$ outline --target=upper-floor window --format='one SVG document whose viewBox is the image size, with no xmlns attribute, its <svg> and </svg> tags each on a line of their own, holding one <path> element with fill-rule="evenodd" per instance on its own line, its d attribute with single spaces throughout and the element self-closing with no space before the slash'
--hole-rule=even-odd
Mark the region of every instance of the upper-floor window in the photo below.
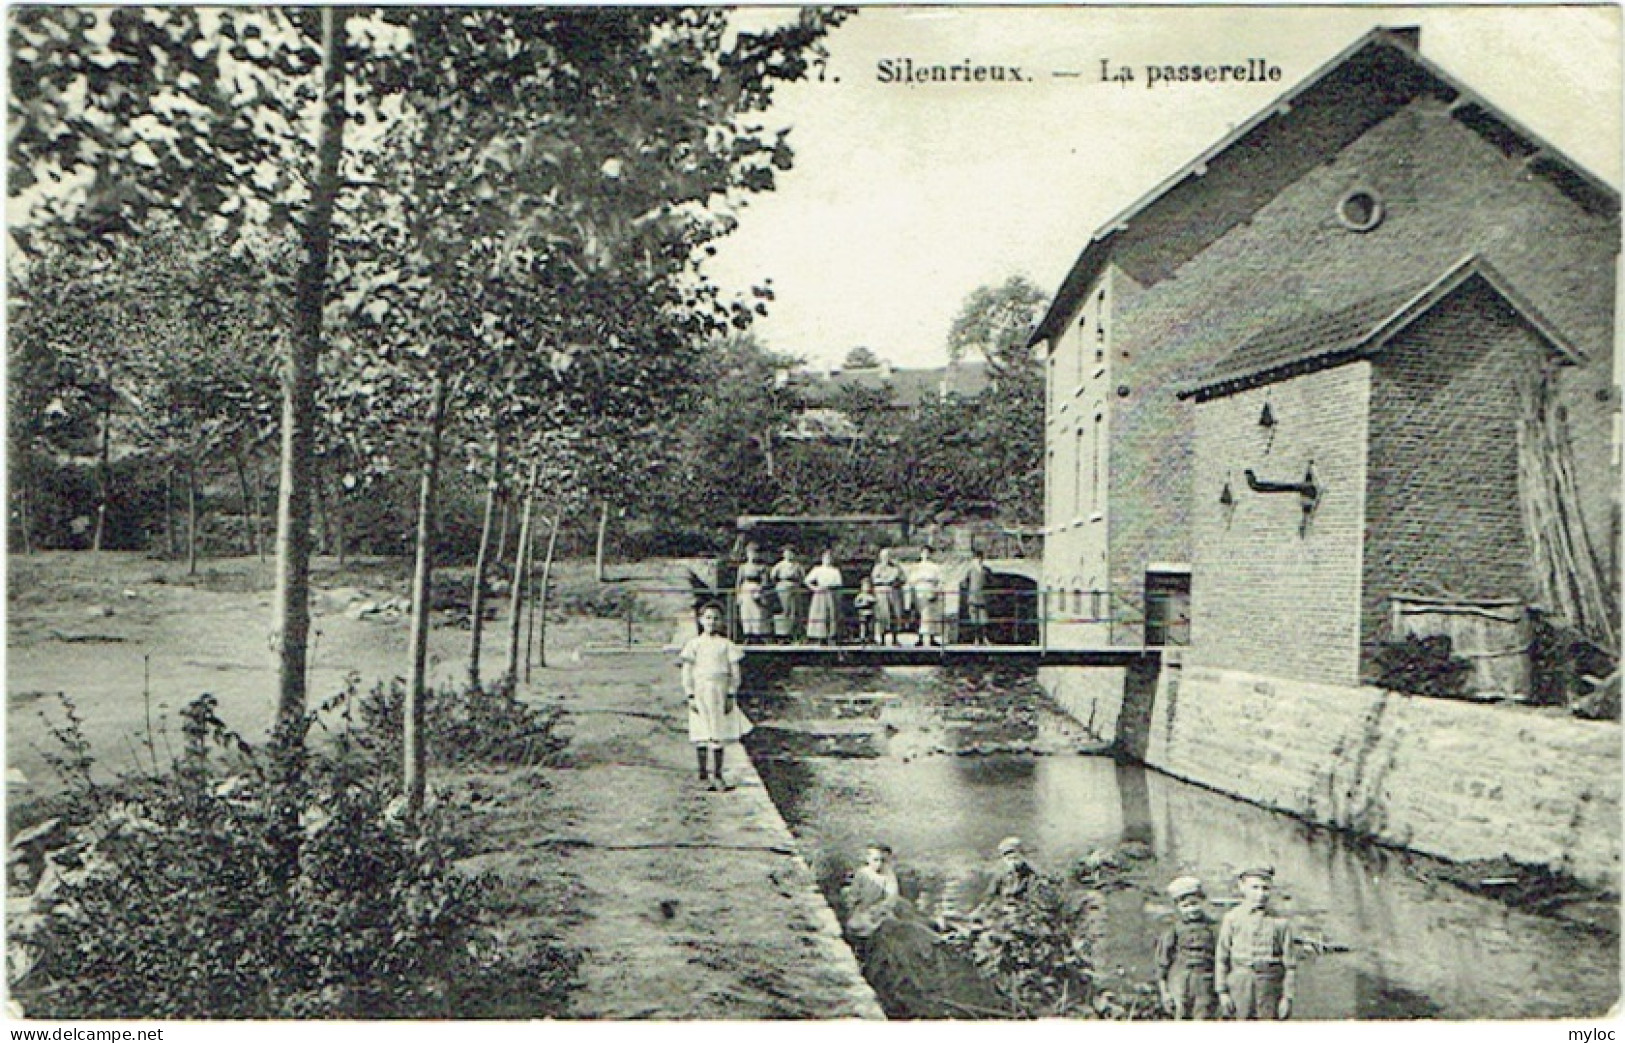
<svg viewBox="0 0 1625 1043">
<path fill-rule="evenodd" d="M 1092 450 L 1091 454 L 1092 470 L 1090 500 L 1091 511 L 1098 511 L 1101 505 L 1100 490 L 1101 478 L 1102 424 L 1103 416 L 1098 411 L 1094 416 L 1092 428 Z"/>
<path fill-rule="evenodd" d="M 1082 385 L 1085 373 L 1085 331 L 1088 326 L 1090 318 L 1086 311 L 1079 316 L 1075 329 L 1074 338 L 1076 350 L 1076 385 Z"/>
<path fill-rule="evenodd" d="M 1084 450 L 1084 436 L 1081 422 L 1074 432 L 1074 510 L 1074 517 L 1081 517 L 1084 511 L 1084 504 L 1083 500 L 1085 487 L 1084 478 L 1085 455 Z"/>
</svg>

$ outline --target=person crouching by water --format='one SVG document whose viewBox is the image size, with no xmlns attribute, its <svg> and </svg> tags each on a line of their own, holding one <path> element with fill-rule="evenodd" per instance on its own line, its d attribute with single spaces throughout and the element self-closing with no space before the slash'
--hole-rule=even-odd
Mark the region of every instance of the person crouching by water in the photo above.
<svg viewBox="0 0 1625 1043">
<path fill-rule="evenodd" d="M 760 642 L 772 633 L 768 610 L 764 606 L 763 592 L 768 575 L 767 566 L 758 560 L 759 548 L 753 543 L 746 546 L 746 560 L 738 567 L 736 579 L 736 601 L 741 630 L 746 643 Z"/>
<path fill-rule="evenodd" d="M 1237 878 L 1243 902 L 1223 916 L 1216 939 L 1215 972 L 1219 1003 L 1225 1013 L 1239 1020 L 1287 1020 L 1294 1004 L 1296 957 L 1291 921 L 1275 912 L 1271 905 L 1275 871 L 1270 865 L 1242 869 Z"/>
<path fill-rule="evenodd" d="M 773 566 L 770 576 L 778 595 L 778 606 L 773 618 L 773 634 L 780 643 L 793 643 L 800 635 L 802 592 L 801 585 L 805 573 L 792 547 L 786 546 L 783 550 L 781 560 Z"/>
<path fill-rule="evenodd" d="M 892 849 L 888 845 L 876 842 L 868 845 L 864 864 L 856 869 L 840 894 L 847 912 L 845 922 L 846 934 L 852 939 L 861 961 L 870 942 L 881 926 L 894 916 L 901 898 Z"/>
<path fill-rule="evenodd" d="M 1213 1020 L 1219 1012 L 1215 985 L 1215 953 L 1217 941 L 1217 925 L 1205 908 L 1205 895 L 1201 880 L 1191 876 L 1181 876 L 1170 882 L 1166 890 L 1176 905 L 1177 919 L 1158 939 L 1155 951 L 1159 990 L 1164 1009 L 1177 1020 Z"/>
<path fill-rule="evenodd" d="M 1026 899 L 1038 881 L 1038 873 L 1028 861 L 1024 845 L 1020 837 L 1010 836 L 1001 841 L 997 848 L 999 860 L 981 898 L 968 915 L 968 920 L 979 921 L 996 914 L 1011 903 L 1017 903 Z"/>
<path fill-rule="evenodd" d="M 833 644 L 839 632 L 839 614 L 837 598 L 844 581 L 841 572 L 834 566 L 833 552 L 826 550 L 822 554 L 821 563 L 809 571 L 804 581 L 811 594 L 808 612 L 806 633 L 809 640 L 825 644 Z"/>
<path fill-rule="evenodd" d="M 731 790 L 724 776 L 724 749 L 727 743 L 734 742 L 750 731 L 751 725 L 737 705 L 743 649 L 720 633 L 722 609 L 714 603 L 701 609 L 699 618 L 700 634 L 689 640 L 680 653 L 683 689 L 687 703 L 689 736 L 696 749 L 699 781 L 714 791 Z"/>
</svg>

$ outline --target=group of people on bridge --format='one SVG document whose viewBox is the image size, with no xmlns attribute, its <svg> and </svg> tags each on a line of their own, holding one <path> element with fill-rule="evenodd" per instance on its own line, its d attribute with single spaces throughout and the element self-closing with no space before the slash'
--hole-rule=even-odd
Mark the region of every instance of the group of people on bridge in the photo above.
<svg viewBox="0 0 1625 1043">
<path fill-rule="evenodd" d="M 830 550 L 824 550 L 819 565 L 804 569 L 793 547 L 784 546 L 779 562 L 769 566 L 761 560 L 758 545 L 747 545 L 745 559 L 738 567 L 734 591 L 740 631 L 746 644 L 813 642 L 826 645 L 846 642 L 901 645 L 903 633 L 913 630 L 918 646 L 942 645 L 946 639 L 944 617 L 944 572 L 928 546 L 920 548 L 917 560 L 907 566 L 895 561 L 890 549 L 880 549 L 875 563 L 853 592 Z M 987 643 L 989 570 L 979 549 L 962 584 L 971 641 Z"/>
</svg>

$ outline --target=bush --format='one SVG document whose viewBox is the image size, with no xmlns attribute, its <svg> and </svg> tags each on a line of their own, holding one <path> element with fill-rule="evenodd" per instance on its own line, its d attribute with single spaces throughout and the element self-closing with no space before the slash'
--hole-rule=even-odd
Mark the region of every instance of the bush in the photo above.
<svg viewBox="0 0 1625 1043">
<path fill-rule="evenodd" d="M 594 583 L 585 587 L 570 586 L 555 587 L 549 605 L 549 619 L 556 622 L 571 616 L 583 616 L 591 618 L 625 620 L 630 610 L 634 621 L 649 621 L 659 617 L 634 591 L 622 587 Z"/>
<path fill-rule="evenodd" d="M 427 692 L 424 709 L 427 757 L 432 765 L 450 767 L 484 764 L 524 767 L 551 763 L 568 741 L 555 733 L 563 715 L 557 707 L 534 707 L 517 700 L 512 681 L 506 679 L 483 686 L 451 686 Z M 350 709 L 353 705 L 363 727 L 358 731 L 348 727 L 340 736 L 340 746 L 360 755 L 383 777 L 393 782 L 398 781 L 402 762 L 405 684 L 397 679 L 376 685 L 365 697 L 357 697 L 354 679 L 329 705 L 343 709 L 347 722 L 351 720 Z"/>
<path fill-rule="evenodd" d="M 184 750 L 167 773 L 121 779 L 115 786 L 91 785 L 83 749 L 73 744 L 60 764 L 74 774 L 55 808 L 64 824 L 27 859 L 13 851 L 14 884 L 35 884 L 30 912 L 10 923 L 15 996 L 32 1016 L 51 1018 L 286 1018 L 479 1016 L 466 1005 L 503 991 L 521 974 L 532 985 L 532 1017 L 557 1011 L 575 970 L 571 956 L 546 945 L 516 958 L 502 950 L 492 929 L 495 878 L 465 876 L 451 866 L 439 821 L 431 814 L 410 827 L 388 813 L 394 790 L 348 755 L 311 756 L 297 797 L 300 841 L 296 874 L 285 871 L 267 755 L 228 731 L 215 714 L 213 697 L 203 696 L 184 709 Z M 71 742 L 78 727 L 70 707 L 63 735 Z"/>
<path fill-rule="evenodd" d="M 1450 637 L 1442 635 L 1419 637 L 1411 635 L 1400 641 L 1387 641 L 1377 646 L 1375 653 L 1376 685 L 1392 691 L 1447 698 L 1465 698 L 1472 669 L 1471 662 L 1453 655 Z"/>
<path fill-rule="evenodd" d="M 969 920 L 953 924 L 944 937 L 949 946 L 969 958 L 1015 1010 L 1029 1017 L 1062 1016 L 1078 1010 L 1093 1011 L 1093 951 L 1102 929 L 1102 909 L 1097 895 L 1088 891 L 1066 890 L 1060 882 L 1034 870 L 1028 882 L 1016 893 L 989 901 Z"/>
<path fill-rule="evenodd" d="M 1538 705 L 1568 706 L 1576 716 L 1594 719 L 1619 719 L 1618 682 L 1597 684 L 1587 679 L 1606 679 L 1618 672 L 1618 658 L 1575 629 L 1539 611 L 1532 613 L 1530 651 L 1532 683 L 1531 701 Z"/>
</svg>

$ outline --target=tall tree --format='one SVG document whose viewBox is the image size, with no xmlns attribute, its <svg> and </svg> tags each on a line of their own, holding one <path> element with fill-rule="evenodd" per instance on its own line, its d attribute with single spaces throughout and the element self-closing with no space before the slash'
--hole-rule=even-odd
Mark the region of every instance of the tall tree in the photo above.
<svg viewBox="0 0 1625 1043">
<path fill-rule="evenodd" d="M 722 323 L 748 324 L 751 305 L 725 301 L 698 274 L 704 246 L 737 223 L 727 207 L 745 193 L 768 190 L 792 159 L 785 137 L 758 122 L 777 82 L 800 78 L 838 13 L 806 9 L 767 33 L 735 33 L 723 9 L 628 8 L 126 9 L 29 8 L 12 11 L 12 141 L 13 243 L 31 252 L 49 238 L 103 238 L 131 233 L 155 211 L 171 212 L 214 229 L 226 244 L 292 227 L 300 245 L 283 367 L 276 626 L 280 650 L 276 735 L 281 850 L 292 873 L 305 710 L 312 480 L 326 324 L 392 318 L 413 343 L 389 345 L 394 357 L 343 358 L 336 370 L 352 391 L 393 379 L 427 406 L 478 382 L 474 351 L 497 290 L 541 307 L 551 335 L 518 339 L 539 357 L 602 356 L 601 371 L 635 400 L 661 397 L 662 366 L 638 367 L 634 353 L 698 341 Z M 365 246 L 391 225 L 406 226 L 397 258 Z M 350 112 L 376 132 L 345 137 Z M 357 337 L 338 330 L 345 345 L 380 339 L 364 328 Z M 602 406 L 602 384 L 585 396 Z"/>
<path fill-rule="evenodd" d="M 305 715 L 312 409 L 327 287 L 333 203 L 338 194 L 343 138 L 348 13 L 345 9 L 38 8 L 11 11 L 10 186 L 21 219 L 10 228 L 13 242 L 29 251 L 45 238 L 96 238 L 130 233 L 158 210 L 210 225 L 231 241 L 253 229 L 286 227 L 296 218 L 302 253 L 293 293 L 293 335 L 285 339 L 276 626 L 280 651 L 276 728 L 278 849 L 289 876 L 297 870 L 297 799 Z"/>
<path fill-rule="evenodd" d="M 842 364 L 844 369 L 873 368 L 882 365 L 882 361 L 871 348 L 859 345 L 849 350 Z"/>
<path fill-rule="evenodd" d="M 1021 275 L 1012 275 L 1001 284 L 978 287 L 967 297 L 951 326 L 947 342 L 950 363 L 958 364 L 973 352 L 982 355 L 996 379 L 1024 375 L 1034 370 L 1030 353 L 1026 346 L 1028 335 L 1047 307 L 1047 297 L 1032 281 Z"/>
</svg>

